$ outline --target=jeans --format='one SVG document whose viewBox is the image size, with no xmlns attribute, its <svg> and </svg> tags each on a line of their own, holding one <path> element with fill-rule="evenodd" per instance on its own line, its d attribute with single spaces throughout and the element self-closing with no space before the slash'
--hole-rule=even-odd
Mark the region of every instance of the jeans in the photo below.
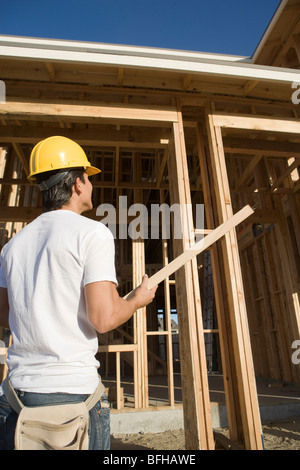
<svg viewBox="0 0 300 470">
<path fill-rule="evenodd" d="M 101 399 L 89 412 L 90 421 L 89 426 L 89 450 L 110 450 L 110 410 L 107 398 L 104 394 Z M 17 391 L 17 395 L 24 405 L 28 407 L 52 405 L 81 402 L 86 399 L 88 395 L 79 395 L 60 393 L 51 394 L 26 392 Z M 18 416 L 8 403 L 4 394 L 0 398 L 0 450 L 14 450 L 14 436 L 16 424 Z"/>
</svg>

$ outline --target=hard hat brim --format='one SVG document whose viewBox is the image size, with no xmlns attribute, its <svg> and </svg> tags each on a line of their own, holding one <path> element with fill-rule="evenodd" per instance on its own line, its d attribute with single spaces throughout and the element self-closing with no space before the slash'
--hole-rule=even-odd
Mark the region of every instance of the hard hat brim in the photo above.
<svg viewBox="0 0 300 470">
<path fill-rule="evenodd" d="M 95 167 L 91 166 L 88 167 L 87 166 L 85 170 L 88 176 L 91 176 L 97 174 L 101 172 L 101 170 Z"/>
</svg>

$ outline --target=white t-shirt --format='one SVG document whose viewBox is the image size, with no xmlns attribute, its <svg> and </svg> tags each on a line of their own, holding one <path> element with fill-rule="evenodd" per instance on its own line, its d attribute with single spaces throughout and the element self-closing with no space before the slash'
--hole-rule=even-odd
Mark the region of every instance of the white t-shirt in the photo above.
<svg viewBox="0 0 300 470">
<path fill-rule="evenodd" d="M 9 319 L 10 328 L 13 335 L 13 343 L 8 352 L 7 363 L 12 386 L 17 389 L 29 392 L 50 393 L 60 392 L 69 393 L 93 393 L 98 383 L 98 368 L 100 364 L 95 357 L 98 347 L 97 333 L 87 319 L 83 287 L 87 284 L 98 281 L 111 281 L 117 284 L 114 259 L 114 239 L 109 229 L 101 223 L 87 218 L 68 210 L 55 210 L 41 215 L 25 227 L 3 247 L 0 259 L 0 286 L 8 289 L 9 304 L 10 308 Z"/>
</svg>

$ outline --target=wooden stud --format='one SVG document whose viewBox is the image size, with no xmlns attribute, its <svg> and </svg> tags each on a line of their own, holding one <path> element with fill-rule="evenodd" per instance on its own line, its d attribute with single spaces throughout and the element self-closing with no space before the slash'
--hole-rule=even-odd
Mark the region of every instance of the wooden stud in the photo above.
<svg viewBox="0 0 300 470">
<path fill-rule="evenodd" d="M 147 348 L 146 325 L 146 308 L 143 308 L 134 313 L 134 343 L 138 345 L 138 351 L 136 359 L 137 365 L 137 377 L 138 385 L 137 389 L 138 405 L 139 408 L 144 408 L 148 406 L 148 367 Z M 144 240 L 140 239 L 132 240 L 132 256 L 133 278 L 133 288 L 135 288 L 142 282 L 142 277 L 145 273 L 145 263 Z M 134 190 L 134 197 L 135 203 L 142 203 L 142 190 Z"/>
<path fill-rule="evenodd" d="M 170 286 L 169 277 L 167 277 L 164 282 L 164 290 L 165 312 L 165 321 L 167 332 L 166 342 L 167 362 L 168 386 L 169 403 L 172 407 L 175 403 L 174 392 L 173 357 L 172 334 L 171 323 L 171 307 Z M 168 242 L 166 239 L 162 239 L 162 250 L 163 266 L 166 266 L 168 263 Z M 160 204 L 164 204 L 164 192 L 160 189 Z"/>
<path fill-rule="evenodd" d="M 239 256 L 235 231 L 230 231 L 222 241 L 222 249 L 227 288 L 233 349 L 235 362 L 237 390 L 239 398 L 239 410 L 242 426 L 242 433 L 239 437 L 246 449 L 254 449 L 258 450 L 263 448 L 260 417 L 250 339 L 247 320 L 247 315 L 242 278 Z M 232 216 L 232 207 L 225 160 L 221 130 L 216 123 L 214 113 L 207 107 L 207 130 L 209 138 L 210 154 L 214 179 L 214 185 L 218 214 L 220 221 L 224 221 Z M 224 116 L 223 125 L 226 120 Z"/>
<path fill-rule="evenodd" d="M 188 263 L 176 273 L 176 291 L 179 329 L 182 382 L 186 449 L 213 449 L 214 445 L 211 420 L 207 373 L 206 369 L 205 350 L 200 304 L 200 297 L 197 267 L 194 259 Z M 173 123 L 174 142 L 171 146 L 168 163 L 169 173 L 171 203 L 179 203 L 183 206 L 190 203 L 190 193 L 188 173 L 181 116 L 179 111 L 178 116 L 179 124 Z M 182 240 L 173 240 L 174 256 L 178 255 L 191 245 L 185 234 L 193 230 L 193 223 L 188 213 L 187 221 L 182 218 L 183 236 Z"/>
<path fill-rule="evenodd" d="M 211 250 L 211 260 L 213 272 L 214 289 L 218 324 L 221 355 L 227 413 L 228 424 L 231 438 L 235 441 L 239 440 L 240 417 L 237 405 L 238 402 L 236 389 L 236 385 L 233 379 L 235 373 L 234 356 L 230 342 L 230 338 L 228 334 L 228 309 L 224 292 L 226 292 L 225 277 L 223 270 L 223 264 L 221 260 L 220 246 L 214 243 Z M 199 124 L 196 130 L 199 160 L 202 177 L 203 190 L 205 206 L 205 213 L 208 225 L 210 227 L 216 226 L 215 217 L 215 197 L 212 190 L 211 173 L 209 166 L 209 161 L 206 149 L 203 130 Z"/>
</svg>

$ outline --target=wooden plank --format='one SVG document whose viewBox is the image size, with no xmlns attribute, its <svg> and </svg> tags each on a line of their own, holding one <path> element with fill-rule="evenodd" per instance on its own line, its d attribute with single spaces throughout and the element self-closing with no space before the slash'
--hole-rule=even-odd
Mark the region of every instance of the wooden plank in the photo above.
<svg viewBox="0 0 300 470">
<path fill-rule="evenodd" d="M 221 260 L 221 249 L 220 244 L 213 244 L 210 252 L 211 256 L 217 317 L 218 327 L 220 331 L 219 337 L 223 376 L 226 377 L 224 384 L 228 424 L 231 438 L 237 442 L 239 439 L 239 422 L 238 397 L 236 390 L 236 385 L 233 379 L 235 375 L 234 354 L 232 348 L 230 337 L 228 334 L 228 312 L 227 299 L 225 294 L 226 290 L 226 283 L 225 274 L 223 271 L 223 264 Z M 203 182 L 203 191 L 208 228 L 216 226 L 216 210 L 213 190 L 212 175 L 208 150 L 205 145 L 204 132 L 199 124 L 196 131 L 199 161 Z"/>
<path fill-rule="evenodd" d="M 105 103 L 100 103 L 92 105 L 90 102 L 79 104 L 76 102 L 68 102 L 68 105 L 64 102 L 43 102 L 31 100 L 30 102 L 14 101 L 11 97 L 6 103 L 0 104 L 0 117 L 5 118 L 14 118 L 18 117 L 23 119 L 45 117 L 49 120 L 50 117 L 55 118 L 79 119 L 102 121 L 100 120 L 137 121 L 160 122 L 176 122 L 178 118 L 176 109 L 170 107 L 132 106 L 125 104 L 121 106 L 109 106 Z"/>
<path fill-rule="evenodd" d="M 285 288 L 286 296 L 286 318 L 285 316 L 286 324 L 286 328 L 289 333 L 289 340 L 291 345 L 295 338 L 300 338 L 300 311 L 299 286 L 297 274 L 294 263 L 293 256 L 289 251 L 288 229 L 285 216 L 282 207 L 281 202 L 277 202 L 277 207 L 280 213 L 280 224 L 275 224 L 275 232 L 277 240 L 277 248 L 278 256 L 276 260 L 279 264 L 280 259 L 280 268 L 284 274 L 282 281 Z M 293 369 L 294 379 L 295 381 L 299 382 L 300 378 L 300 369 L 296 364 Z"/>
<path fill-rule="evenodd" d="M 165 279 L 173 274 L 185 264 L 204 251 L 230 231 L 245 220 L 254 213 L 254 210 L 248 205 L 211 232 L 198 242 L 193 245 L 184 252 L 169 263 L 164 267 L 149 278 L 148 285 L 150 289 L 161 282 Z"/>
<path fill-rule="evenodd" d="M 155 127 L 138 127 L 132 126 L 129 128 L 116 130 L 109 126 L 97 126 L 97 130 L 90 128 L 73 127 L 72 129 L 62 128 L 56 125 L 50 127 L 46 126 L 41 126 L 37 127 L 28 125 L 24 126 L 5 125 L 0 127 L 0 143 L 10 143 L 29 144 L 34 145 L 43 139 L 55 135 L 63 135 L 78 142 L 81 146 L 102 147 L 118 147 L 132 148 L 133 146 L 137 148 L 165 148 L 167 145 L 166 141 L 169 135 L 169 129 L 161 126 L 159 128 Z"/>
<path fill-rule="evenodd" d="M 208 384 L 203 333 L 201 333 L 202 321 L 201 302 L 200 298 L 198 272 L 195 258 L 176 271 L 176 292 L 179 332 L 180 356 L 185 365 L 181 368 L 185 440 L 187 449 L 213 449 L 214 445 L 211 421 Z M 179 124 L 173 123 L 173 140 L 170 146 L 170 152 L 168 162 L 170 189 L 170 204 L 177 203 L 184 205 L 191 203 L 191 198 L 187 168 L 187 163 L 181 114 L 179 111 L 178 116 Z M 182 232 L 183 236 L 181 240 L 173 239 L 173 251 L 175 258 L 191 245 L 187 235 L 193 231 L 193 223 L 189 215 L 185 219 L 181 213 Z"/>
<path fill-rule="evenodd" d="M 251 139 L 247 138 L 235 138 L 228 136 L 223 136 L 224 145 L 224 149 L 226 154 L 235 156 L 235 154 L 252 155 L 263 153 L 264 156 L 269 157 L 273 157 L 280 158 L 284 157 L 289 158 L 293 156 L 296 158 L 300 157 L 299 144 L 295 143 L 296 142 L 273 140 L 275 141 L 264 140 L 260 138 Z"/>
<path fill-rule="evenodd" d="M 254 265 L 256 269 L 257 285 L 258 292 L 256 294 L 255 302 L 260 324 L 261 333 L 265 350 L 264 360 L 268 368 L 267 375 L 276 379 L 280 379 L 278 372 L 278 360 L 277 349 L 273 334 L 271 332 L 273 324 L 272 321 L 272 314 L 269 302 L 268 284 L 269 282 L 265 275 L 266 266 L 265 265 L 265 255 L 262 244 L 262 239 L 258 237 L 255 241 L 253 248 L 253 257 Z"/>
<path fill-rule="evenodd" d="M 246 449 L 262 449 L 262 439 L 260 418 L 249 332 L 247 321 L 247 315 L 236 235 L 234 231 L 229 231 L 222 241 L 222 249 L 224 268 L 226 279 L 231 332 L 234 355 L 235 376 L 233 377 L 238 395 L 238 417 L 241 421 L 241 427 L 239 427 L 239 440 L 242 440 Z M 220 120 L 209 106 L 206 110 L 207 129 L 210 148 L 210 155 L 213 173 L 216 203 L 219 220 L 225 221 L 232 216 L 232 209 L 226 165 L 220 125 L 231 123 L 235 126 L 253 126 L 253 118 L 245 118 L 244 124 L 238 123 L 236 116 L 231 122 L 228 116 L 221 116 Z"/>
<path fill-rule="evenodd" d="M 294 170 L 300 166 L 300 158 L 297 158 L 287 169 L 283 174 L 281 174 L 279 178 L 272 184 L 271 189 L 272 192 L 277 190 L 279 186 Z"/>
<path fill-rule="evenodd" d="M 262 238 L 262 242 L 265 248 L 266 264 L 266 272 L 268 285 L 270 292 L 269 300 L 273 311 L 273 326 L 272 333 L 274 334 L 278 350 L 279 357 L 280 359 L 277 364 L 278 373 L 281 379 L 288 383 L 292 381 L 291 367 L 292 365 L 288 351 L 290 350 L 290 346 L 287 333 L 286 322 L 283 314 L 284 310 L 284 305 L 282 301 L 282 292 L 278 277 L 278 271 L 275 270 L 275 259 L 278 255 L 277 251 L 272 242 L 273 240 L 272 234 L 268 230 Z M 271 231 L 274 232 L 274 226 Z"/>
<path fill-rule="evenodd" d="M 142 181 L 138 182 L 130 181 L 119 182 L 118 187 L 114 181 L 102 181 L 96 180 L 92 182 L 94 188 L 112 188 L 121 189 L 123 188 L 132 189 L 136 188 L 141 189 L 157 189 L 157 186 L 155 182 L 144 182 Z M 0 178 L 0 185 L 8 185 L 35 186 L 34 183 L 30 182 L 27 180 L 20 178 Z M 161 189 L 168 189 L 168 184 L 163 182 L 160 186 Z"/>
<path fill-rule="evenodd" d="M 147 348 L 146 325 L 146 308 L 144 307 L 136 311 L 134 315 L 134 343 L 138 345 L 137 356 L 137 378 L 138 407 L 148 407 L 148 365 Z M 143 274 L 145 273 L 145 254 L 144 239 L 132 240 L 132 257 L 133 279 L 133 288 L 136 288 L 141 283 Z M 143 203 L 142 190 L 134 190 L 134 203 Z M 135 159 L 135 173 L 140 174 L 140 159 Z"/>
<path fill-rule="evenodd" d="M 164 292 L 165 314 L 165 323 L 167 330 L 166 344 L 167 362 L 168 385 L 168 389 L 169 405 L 175 405 L 174 384 L 173 355 L 173 342 L 172 338 L 171 317 L 171 307 L 170 284 L 168 276 L 164 282 Z M 168 241 L 162 238 L 162 252 L 163 266 L 166 266 L 168 263 Z M 164 191 L 160 189 L 160 204 L 163 204 L 165 201 L 164 196 Z"/>
<path fill-rule="evenodd" d="M 158 189 L 160 187 L 163 175 L 167 163 L 168 155 L 168 151 L 166 148 L 161 162 L 160 163 L 159 170 L 157 176 L 157 180 L 156 184 Z"/>
<path fill-rule="evenodd" d="M 259 84 L 259 81 L 257 80 L 253 80 L 255 81 L 247 81 L 247 82 L 243 87 L 244 92 L 244 96 L 245 96 L 249 95 L 254 88 Z"/>
<path fill-rule="evenodd" d="M 225 396 L 227 412 L 227 416 L 231 439 L 234 441 L 239 441 L 242 434 L 241 425 L 241 416 L 239 402 L 239 393 L 237 385 L 235 360 L 235 356 L 230 332 L 231 328 L 229 309 L 227 299 L 227 282 L 222 255 L 221 243 L 214 243 L 210 251 L 214 284 L 214 288 L 219 336 L 222 366 L 224 381 Z M 208 227 L 212 227 L 216 226 L 218 220 L 216 202 L 216 196 L 213 190 L 213 183 L 214 179 L 208 145 L 204 138 L 204 132 L 199 124 L 196 130 L 199 160 L 203 181 L 203 192 L 205 204 L 205 209 Z"/>
<path fill-rule="evenodd" d="M 230 280 L 229 285 L 229 302 L 231 318 L 231 324 L 233 332 L 233 344 L 235 355 L 240 404 L 240 410 L 243 427 L 243 438 L 245 447 L 253 449 L 262 449 L 262 439 L 260 418 L 255 379 L 251 348 L 250 337 L 248 329 L 246 305 L 244 296 L 242 276 L 236 237 L 235 233 L 231 231 L 224 238 L 224 246 L 223 255 L 226 278 Z M 214 128 L 215 133 L 218 153 L 214 153 L 215 162 L 217 167 L 216 181 L 220 184 L 220 178 L 222 181 L 219 204 L 221 208 L 221 217 L 227 219 L 232 213 L 232 206 L 230 200 L 225 199 L 228 193 L 229 185 L 226 169 L 225 157 L 222 145 L 222 136 L 220 128 Z"/>
<path fill-rule="evenodd" d="M 252 158 L 248 165 L 240 176 L 235 186 L 235 191 L 237 191 L 240 187 L 246 181 L 250 174 L 252 174 L 253 170 L 255 167 L 263 157 L 263 154 L 259 154 Z"/>
<path fill-rule="evenodd" d="M 107 345 L 100 345 L 98 348 L 98 352 L 111 352 L 109 353 L 124 352 L 136 351 L 139 349 L 138 348 L 137 344 L 109 344 Z"/>
<path fill-rule="evenodd" d="M 242 248 L 241 255 L 241 262 L 244 263 L 244 267 L 243 272 L 245 285 L 247 285 L 247 289 L 245 291 L 245 295 L 247 302 L 247 309 L 249 326 L 253 348 L 253 356 L 255 367 L 256 376 L 267 376 L 268 374 L 267 361 L 264 359 L 267 357 L 268 353 L 266 349 L 266 342 L 264 339 L 265 332 L 262 326 L 261 313 L 257 306 L 258 291 L 259 287 L 257 272 L 257 267 L 254 261 L 255 256 L 254 249 L 255 240 L 252 239 L 245 248 Z"/>
<path fill-rule="evenodd" d="M 19 159 L 22 164 L 25 174 L 28 175 L 29 173 L 29 164 L 19 143 L 12 143 L 13 147 Z"/>
<path fill-rule="evenodd" d="M 229 115 L 225 113 L 220 113 L 214 112 L 211 116 L 214 126 L 218 127 L 243 129 L 248 130 L 265 131 L 287 133 L 293 133 L 300 134 L 300 121 L 295 119 L 279 119 L 275 117 L 271 118 L 267 118 L 264 116 L 238 115 Z"/>
</svg>

